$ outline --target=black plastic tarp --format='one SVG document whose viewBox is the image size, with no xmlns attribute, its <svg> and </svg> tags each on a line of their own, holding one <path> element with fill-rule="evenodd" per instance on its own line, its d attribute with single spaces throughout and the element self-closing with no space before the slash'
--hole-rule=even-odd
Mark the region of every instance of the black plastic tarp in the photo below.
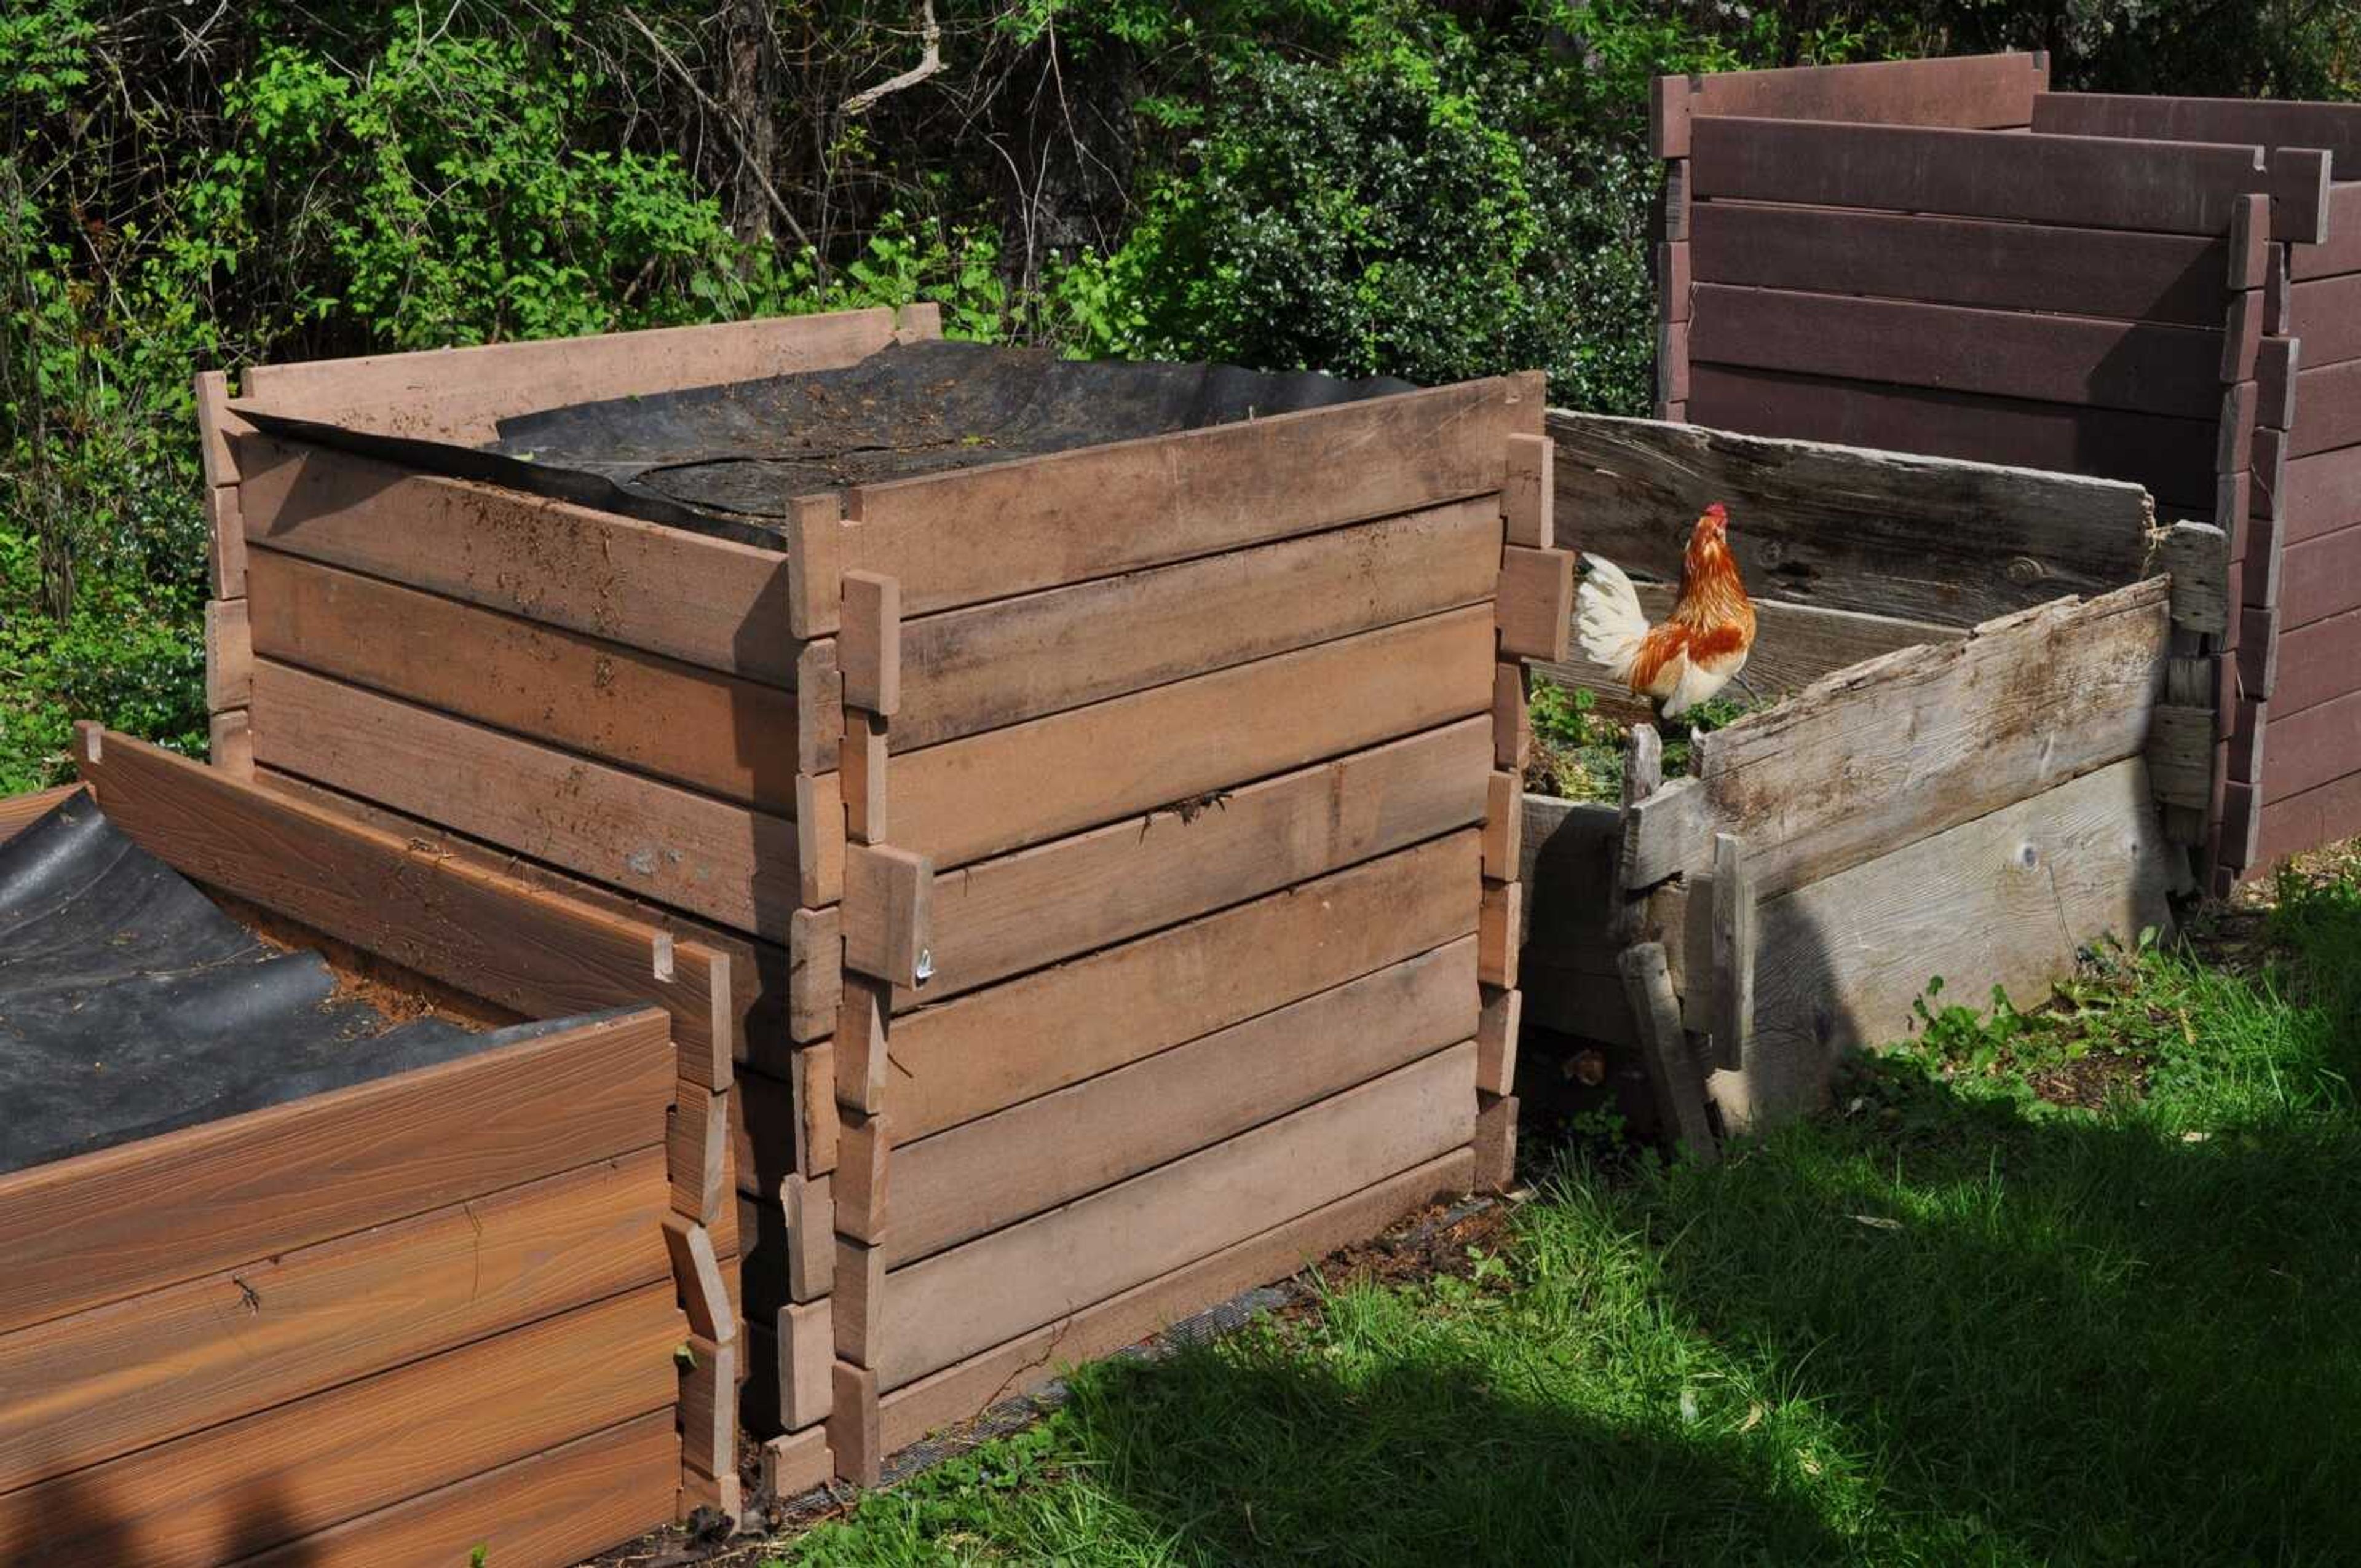
<svg viewBox="0 0 2361 1568">
<path fill-rule="evenodd" d="M 371 1006 L 336 996 L 337 980 L 318 953 L 274 951 L 171 869 L 116 829 L 86 795 L 64 802 L 0 847 L 0 1172 L 11 1171 L 467 1055 L 578 1022 L 535 1023 L 478 1034 L 431 1017 L 394 1027 Z"/>
<path fill-rule="evenodd" d="M 1231 422 L 1415 389 L 1400 379 L 1344 380 L 1315 373 L 1263 373 L 1220 366 L 1070 360 L 1041 351 L 932 340 L 885 348 L 849 367 L 681 391 L 577 404 L 500 421 L 500 438 L 486 448 L 358 432 L 256 413 L 257 424 L 429 472 L 489 482 L 650 520 L 775 547 L 774 526 L 798 496 Z"/>
</svg>

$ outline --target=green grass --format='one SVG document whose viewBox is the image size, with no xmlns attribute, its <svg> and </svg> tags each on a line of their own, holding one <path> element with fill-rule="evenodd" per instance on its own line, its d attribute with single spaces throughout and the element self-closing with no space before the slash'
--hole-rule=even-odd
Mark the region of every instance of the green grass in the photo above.
<svg viewBox="0 0 2361 1568">
<path fill-rule="evenodd" d="M 1073 1402 L 1044 1424 L 863 1502 L 851 1517 L 774 1549 L 783 1563 L 2350 1563 L 2361 1544 L 2361 1142 L 2352 1080 L 2361 1062 L 2361 888 L 2349 875 L 2284 888 L 2267 966 L 2241 977 L 2180 952 L 2139 951 L 2096 967 L 2051 1015 L 1937 1011 L 1920 1046 L 1856 1074 L 1829 1117 L 1735 1149 L 1723 1166 L 1563 1166 L 1470 1279 L 1334 1291 L 1310 1321 L 1261 1327 L 1156 1365 L 1100 1365 L 1078 1376 Z M 2074 1086 L 2096 1111 L 2045 1102 L 2035 1084 Z"/>
</svg>

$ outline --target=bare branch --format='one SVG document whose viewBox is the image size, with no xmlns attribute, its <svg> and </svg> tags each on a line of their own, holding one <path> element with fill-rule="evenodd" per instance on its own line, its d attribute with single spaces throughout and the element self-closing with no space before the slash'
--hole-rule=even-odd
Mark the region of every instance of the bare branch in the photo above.
<svg viewBox="0 0 2361 1568">
<path fill-rule="evenodd" d="M 922 42 L 923 49 L 921 60 L 915 68 L 855 94 L 841 104 L 841 113 L 848 116 L 861 114 L 886 96 L 911 87 L 939 71 L 942 67 L 940 49 L 941 28 L 936 17 L 931 0 L 921 0 Z"/>
</svg>

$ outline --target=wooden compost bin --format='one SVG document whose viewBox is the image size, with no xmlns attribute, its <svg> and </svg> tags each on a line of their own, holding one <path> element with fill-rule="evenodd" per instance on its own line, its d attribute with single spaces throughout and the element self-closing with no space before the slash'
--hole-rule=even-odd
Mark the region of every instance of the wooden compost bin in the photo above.
<svg viewBox="0 0 2361 1568">
<path fill-rule="evenodd" d="M 1511 1161 L 1521 653 L 1564 653 L 1572 559 L 1552 549 L 1539 376 L 1478 381 L 803 497 L 767 543 L 740 543 L 250 429 L 269 412 L 389 435 L 481 444 L 502 417 L 561 404 L 831 367 L 939 334 L 923 308 L 254 370 L 244 403 L 204 387 L 218 519 L 215 764 L 396 824 L 448 850 L 631 905 L 732 956 L 743 1295 L 758 1371 L 746 1401 L 777 1491 L 878 1475 L 881 1456 L 1003 1397 L 1373 1232 L 1431 1195 L 1506 1179 Z"/>
<path fill-rule="evenodd" d="M 719 1498 L 715 1465 L 735 1480 L 734 1316 L 693 1214 L 709 1189 L 729 1191 L 727 1125 L 697 1124 L 718 1035 L 707 983 L 724 961 L 684 943 L 660 952 L 656 931 L 433 855 L 385 834 L 116 735 L 83 727 L 83 784 L 113 828 L 274 938 L 324 945 L 401 991 L 434 983 L 478 1022 L 563 1021 L 445 1059 L 0 1175 L 0 1560 L 47 1564 L 464 1563 L 479 1544 L 500 1565 L 564 1565 Z M 72 790 L 0 802 L 0 839 L 13 838 Z"/>
<path fill-rule="evenodd" d="M 2209 523 L 2155 529 L 2148 497 L 2135 485 L 1552 411 L 1558 515 L 1581 519 L 1581 545 L 1662 585 L 1675 579 L 1690 519 L 1715 499 L 1730 506 L 1730 541 L 1759 608 L 1758 641 L 1747 674 L 1772 706 L 1693 740 L 1691 777 L 1663 780 L 1653 729 L 1637 729 L 1621 806 L 1528 796 L 1523 851 L 1532 908 L 1521 970 L 1528 1025 L 1641 1051 L 1671 1131 L 1707 1150 L 1715 1128 L 1757 1127 L 1818 1104 L 1838 1056 L 1909 1036 L 1930 976 L 1944 977 L 1943 1001 L 1985 1006 L 1995 985 L 2029 1005 L 2096 939 L 2169 927 L 2167 892 L 2192 886 L 2191 855 L 2202 858 L 2215 681 L 2204 642 L 2226 620 L 2227 539 Z M 1578 657 L 1536 668 L 1563 684 L 1616 694 L 1607 672 Z M 1642 584 L 1642 602 L 1660 614 L 1671 588 Z"/>
<path fill-rule="evenodd" d="M 2218 892 L 2289 853 L 2361 831 L 2361 105 L 2048 93 L 2043 56 L 2008 56 L 1664 79 L 1655 98 L 1654 140 L 1668 165 L 1659 414 L 1736 431 L 1840 442 L 2130 479 L 2150 489 L 2168 516 L 2211 518 L 2232 534 L 2236 615 L 2219 642 L 2226 652 L 2211 883 Z"/>
</svg>

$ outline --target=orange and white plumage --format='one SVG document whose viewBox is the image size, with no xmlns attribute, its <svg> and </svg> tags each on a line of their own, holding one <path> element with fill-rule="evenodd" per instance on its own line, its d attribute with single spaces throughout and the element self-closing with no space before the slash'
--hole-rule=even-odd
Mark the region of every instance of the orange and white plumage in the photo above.
<svg viewBox="0 0 2361 1568">
<path fill-rule="evenodd" d="M 1656 703 L 1664 718 L 1677 717 L 1716 695 L 1743 670 L 1755 633 L 1755 617 L 1727 542 L 1727 510 L 1718 502 L 1698 518 L 1684 557 L 1680 588 L 1672 615 L 1660 626 L 1648 623 L 1629 576 L 1612 563 L 1592 554 L 1576 596 L 1576 637 L 1586 653 L 1636 694 Z"/>
</svg>

